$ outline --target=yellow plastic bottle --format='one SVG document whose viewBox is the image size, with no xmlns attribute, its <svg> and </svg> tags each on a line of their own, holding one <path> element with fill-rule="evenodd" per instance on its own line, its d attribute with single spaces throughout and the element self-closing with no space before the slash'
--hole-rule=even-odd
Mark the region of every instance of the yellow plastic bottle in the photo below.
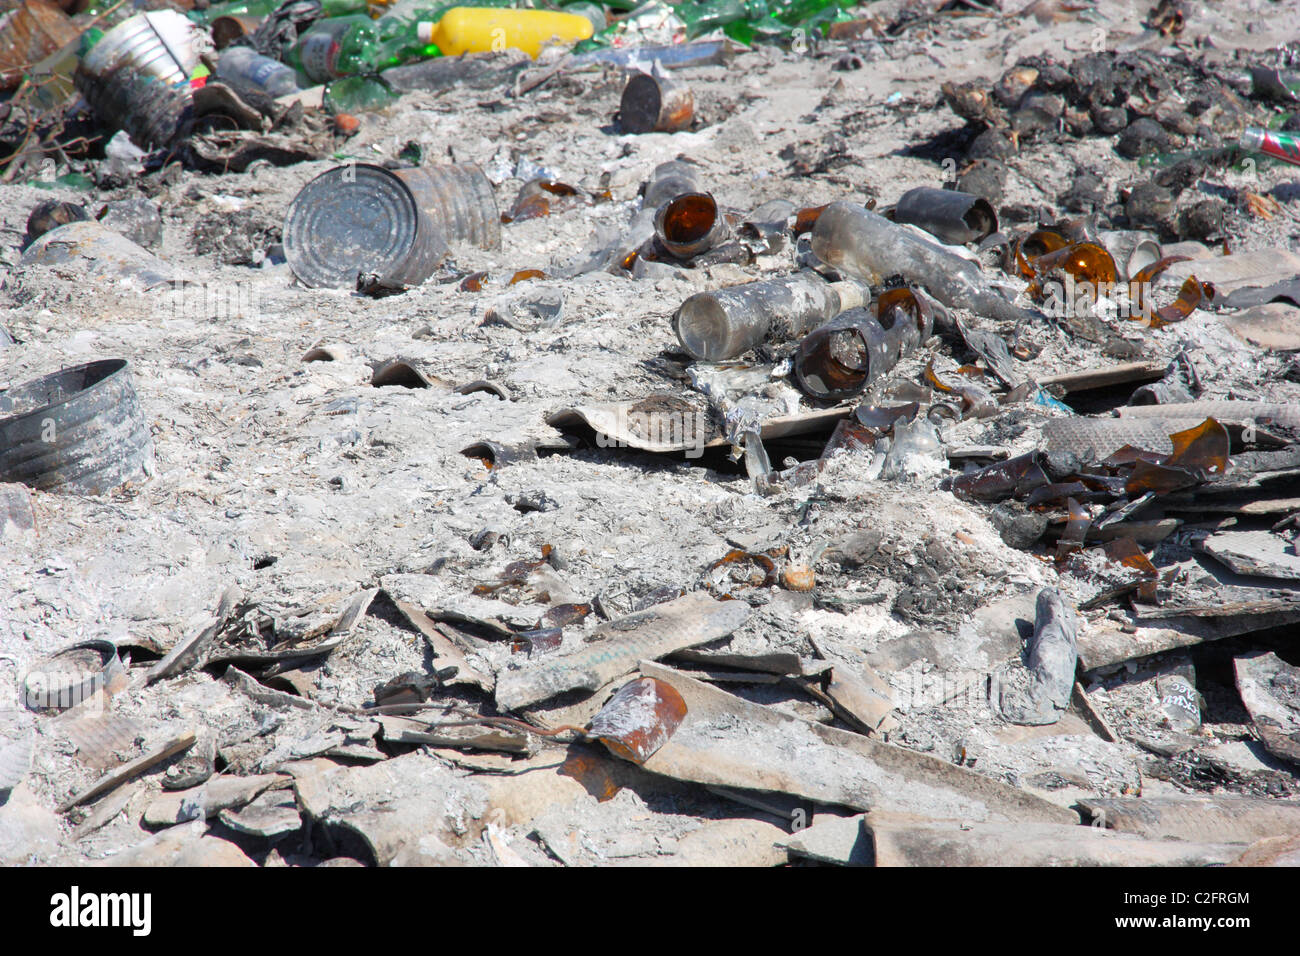
<svg viewBox="0 0 1300 956">
<path fill-rule="evenodd" d="M 472 52 L 486 52 L 517 48 L 536 58 L 546 43 L 571 45 L 592 36 L 594 27 L 589 19 L 579 15 L 547 10 L 456 7 L 447 11 L 437 23 L 421 22 L 418 27 L 420 42 L 434 43 L 445 57 Z"/>
</svg>

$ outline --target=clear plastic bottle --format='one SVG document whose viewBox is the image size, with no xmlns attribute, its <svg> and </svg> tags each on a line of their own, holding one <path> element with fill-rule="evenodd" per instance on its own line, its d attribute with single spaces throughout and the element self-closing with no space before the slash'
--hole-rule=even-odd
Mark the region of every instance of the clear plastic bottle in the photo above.
<svg viewBox="0 0 1300 956">
<path fill-rule="evenodd" d="M 278 61 L 260 54 L 247 46 L 230 46 L 220 53 L 217 65 L 216 78 L 230 86 L 237 92 L 253 91 L 275 98 L 292 94 L 299 89 L 294 70 Z"/>
</svg>

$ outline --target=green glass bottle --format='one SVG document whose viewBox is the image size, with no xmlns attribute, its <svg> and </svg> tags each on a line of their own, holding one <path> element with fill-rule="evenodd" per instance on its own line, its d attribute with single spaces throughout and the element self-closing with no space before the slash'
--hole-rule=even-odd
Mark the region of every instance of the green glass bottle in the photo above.
<svg viewBox="0 0 1300 956">
<path fill-rule="evenodd" d="M 340 77 L 375 74 L 384 69 L 414 60 L 438 56 L 440 52 L 435 45 L 419 40 L 418 22 L 440 19 L 444 12 L 457 4 L 446 2 L 439 5 L 419 8 L 405 15 L 389 15 L 373 21 L 365 14 L 326 18 L 318 21 L 309 28 L 286 54 L 285 59 L 305 80 L 305 85 L 327 83 Z"/>
<path fill-rule="evenodd" d="M 346 16 L 365 13 L 371 16 L 378 16 L 384 8 L 393 4 L 396 0 L 322 0 L 323 16 L 327 18 Z M 276 6 L 282 4 L 286 0 L 281 0 Z"/>
</svg>

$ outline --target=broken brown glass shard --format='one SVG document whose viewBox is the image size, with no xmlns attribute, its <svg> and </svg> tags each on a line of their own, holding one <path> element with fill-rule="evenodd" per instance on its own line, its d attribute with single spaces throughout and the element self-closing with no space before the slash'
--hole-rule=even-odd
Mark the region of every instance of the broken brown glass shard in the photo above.
<svg viewBox="0 0 1300 956">
<path fill-rule="evenodd" d="M 964 499 L 989 503 L 1025 495 L 1035 489 L 1049 484 L 1049 480 L 1043 469 L 1037 451 L 1026 454 L 967 473 L 952 479 L 951 490 L 956 497 Z"/>
<path fill-rule="evenodd" d="M 627 684 L 617 692 L 591 722 L 589 735 L 603 743 L 613 754 L 641 765 L 665 744 L 686 717 L 687 707 L 680 693 L 669 684 L 651 677 L 643 677 Z"/>
<path fill-rule="evenodd" d="M 941 382 L 934 371 L 932 362 L 929 362 L 924 372 L 925 381 L 940 392 L 957 396 L 960 400 L 961 404 L 959 417 L 972 417 L 983 418 L 995 414 L 998 410 L 998 406 L 988 389 L 973 383 L 961 383 L 950 385 Z"/>
<path fill-rule="evenodd" d="M 827 203 L 819 206 L 802 208 L 795 213 L 793 231 L 796 236 L 800 236 L 812 231 L 823 211 L 827 208 Z"/>
<path fill-rule="evenodd" d="M 578 623 L 591 613 L 592 608 L 590 604 L 567 603 L 554 606 L 547 610 L 543 617 L 548 624 L 553 627 L 562 627 Z"/>
<path fill-rule="evenodd" d="M 1156 277 L 1174 264 L 1181 261 L 1190 261 L 1188 256 L 1175 255 L 1164 257 L 1142 268 L 1130 279 L 1129 290 L 1131 311 L 1139 313 L 1145 318 L 1148 314 L 1148 302 L 1147 291 L 1150 284 Z"/>
<path fill-rule="evenodd" d="M 1136 571 L 1138 576 L 1137 591 L 1139 598 L 1147 603 L 1155 603 L 1158 572 L 1151 560 L 1132 538 L 1118 538 L 1104 543 L 1104 551 L 1108 559 Z"/>
<path fill-rule="evenodd" d="M 1211 301 L 1215 294 L 1213 285 L 1209 283 L 1202 283 L 1193 275 L 1185 280 L 1174 302 L 1158 309 L 1148 317 L 1143 314 L 1132 315 L 1133 319 L 1146 322 L 1151 328 L 1158 328 L 1183 321 L 1189 317 L 1196 308 Z"/>
<path fill-rule="evenodd" d="M 1069 240 L 1053 230 L 1037 230 L 1019 240 L 1014 247 L 1014 251 L 1017 268 L 1023 278 L 1032 279 L 1037 275 L 1032 261 L 1050 253 L 1063 249 L 1069 244 Z"/>
<path fill-rule="evenodd" d="M 1173 450 L 1166 463 L 1168 466 L 1183 468 L 1213 476 L 1223 476 L 1228 464 L 1229 438 L 1226 428 L 1213 418 L 1207 418 L 1202 424 L 1194 428 L 1170 434 Z"/>
<path fill-rule="evenodd" d="M 756 566 L 752 573 L 743 577 L 740 583 L 758 587 L 770 587 L 778 583 L 779 577 L 774 559 L 768 554 L 752 552 L 734 548 L 721 558 L 709 565 L 705 574 L 725 565 L 750 563 Z"/>
<path fill-rule="evenodd" d="M 467 275 L 459 284 L 459 290 L 469 292 L 478 292 L 482 291 L 484 283 L 487 280 L 489 273 L 481 271 Z"/>
<path fill-rule="evenodd" d="M 1033 298 L 1042 294 L 1045 281 L 1055 273 L 1061 273 L 1074 282 L 1077 288 L 1086 292 L 1092 301 L 1113 288 L 1117 278 L 1117 270 L 1113 259 L 1108 251 L 1098 244 L 1090 242 L 1080 242 L 1030 260 L 1029 265 L 1034 273 L 1028 292 Z"/>
</svg>

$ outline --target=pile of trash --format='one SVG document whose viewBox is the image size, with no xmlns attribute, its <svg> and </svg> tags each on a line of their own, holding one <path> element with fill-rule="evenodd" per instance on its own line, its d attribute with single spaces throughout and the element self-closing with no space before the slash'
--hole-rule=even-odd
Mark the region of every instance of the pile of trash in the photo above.
<svg viewBox="0 0 1300 956">
<path fill-rule="evenodd" d="M 0 862 L 124 865 L 1294 865 L 1300 857 L 1300 482 L 1300 27 L 1262 39 L 1256 14 L 1183 4 L 1007 7 L 964 0 L 713 0 L 419 5 L 368 0 L 23 2 L 0 20 L 0 257 L 0 567 L 12 588 L 0 604 L 0 655 L 13 695 L 0 704 Z"/>
</svg>

